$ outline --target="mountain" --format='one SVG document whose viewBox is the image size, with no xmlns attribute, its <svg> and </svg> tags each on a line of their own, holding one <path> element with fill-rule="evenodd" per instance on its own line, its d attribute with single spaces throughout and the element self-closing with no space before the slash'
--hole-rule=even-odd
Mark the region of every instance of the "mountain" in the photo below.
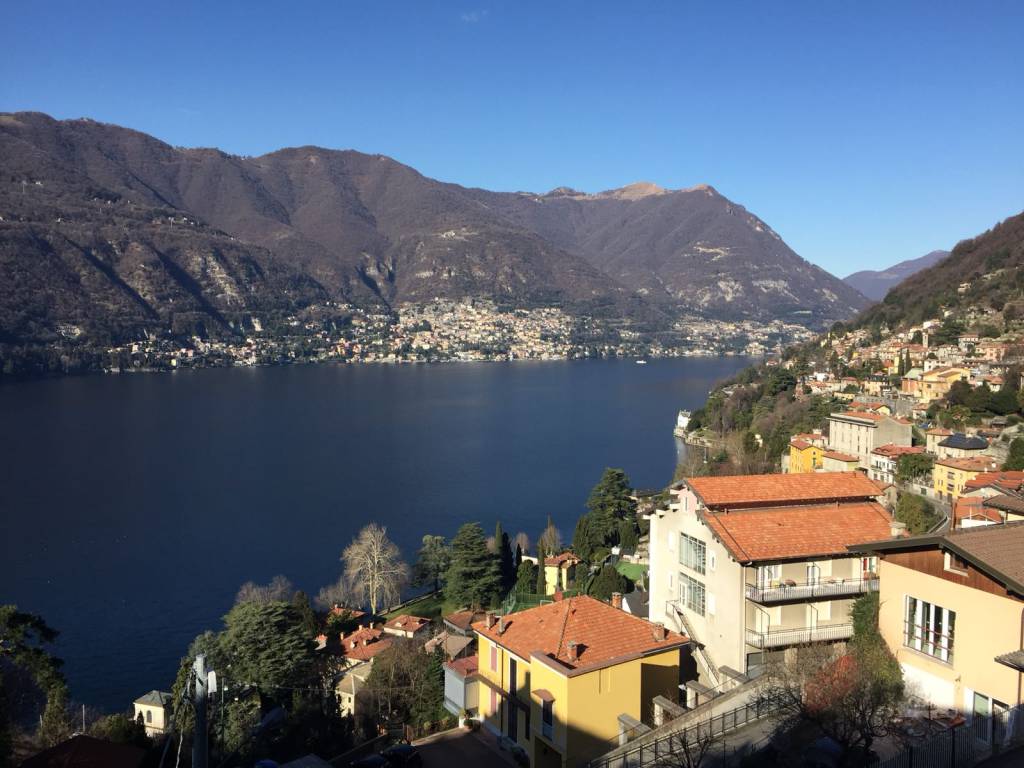
<svg viewBox="0 0 1024 768">
<path fill-rule="evenodd" d="M 851 322 L 851 327 L 886 327 L 895 328 L 942 316 L 941 308 L 950 309 L 956 315 L 959 309 L 994 310 L 1006 316 L 1008 308 L 1012 306 L 1016 317 L 1024 316 L 1024 212 L 1006 219 L 984 233 L 958 243 L 948 257 L 928 268 L 915 273 L 888 292 L 883 301 L 867 309 Z"/>
<path fill-rule="evenodd" d="M 825 325 L 828 318 L 849 317 L 868 303 L 855 289 L 801 258 L 765 223 L 706 184 L 684 190 L 667 190 L 647 182 L 642 182 L 592 195 L 561 187 L 543 195 L 527 193 L 508 194 L 473 191 L 478 199 L 513 222 L 537 232 L 569 252 L 580 254 L 596 267 L 653 302 L 726 319 L 746 317 L 791 317 L 796 313 L 810 315 Z"/>
<path fill-rule="evenodd" d="M 811 326 L 847 317 L 866 302 L 852 288 L 796 256 L 767 225 L 707 187 L 675 192 L 640 184 L 590 196 L 563 188 L 544 195 L 490 192 L 432 180 L 385 156 L 307 147 L 285 149 L 257 157 L 238 157 L 213 149 L 176 148 L 143 133 L 86 119 L 58 121 L 39 113 L 0 114 L 0 218 L 0 342 L 45 342 L 70 332 L 96 339 L 130 338 L 140 333 L 236 335 L 258 320 L 265 329 L 294 316 L 344 314 L 356 307 L 383 310 L 438 298 L 485 297 L 511 306 L 559 306 L 569 312 L 666 327 L 682 312 L 698 312 L 711 318 L 792 318 Z"/>
<path fill-rule="evenodd" d="M 882 300 L 891 288 L 912 275 L 937 263 L 949 255 L 950 251 L 936 250 L 915 259 L 906 260 L 884 270 L 864 270 L 856 272 L 845 277 L 843 281 L 868 298 L 877 301 Z"/>
</svg>

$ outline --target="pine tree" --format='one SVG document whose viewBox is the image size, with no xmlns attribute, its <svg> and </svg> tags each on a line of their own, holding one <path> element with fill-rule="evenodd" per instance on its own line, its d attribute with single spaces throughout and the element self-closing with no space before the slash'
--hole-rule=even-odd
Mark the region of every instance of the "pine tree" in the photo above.
<svg viewBox="0 0 1024 768">
<path fill-rule="evenodd" d="M 530 594 L 534 588 L 536 581 L 535 570 L 536 566 L 530 560 L 523 560 L 520 564 L 517 570 L 517 576 L 515 586 L 515 592 L 521 594 Z"/>
<path fill-rule="evenodd" d="M 593 539 L 605 546 L 611 546 L 617 542 L 619 521 L 636 515 L 636 501 L 632 498 L 629 478 L 622 469 L 606 468 L 601 478 L 592 490 L 587 502 L 587 506 L 590 512 L 590 523 Z"/>
<path fill-rule="evenodd" d="M 575 554 L 585 561 L 590 562 L 594 549 L 594 543 L 592 539 L 592 532 L 590 524 L 590 515 L 585 513 L 578 518 L 573 538 L 572 547 Z"/>
<path fill-rule="evenodd" d="M 513 562 L 514 567 L 517 573 L 522 562 L 523 562 L 522 557 L 523 554 L 521 546 L 517 543 L 515 547 Z"/>
<path fill-rule="evenodd" d="M 500 521 L 496 523 L 495 536 L 495 546 L 498 560 L 500 577 L 501 589 L 502 593 L 506 593 L 511 587 L 515 578 L 515 568 L 508 535 L 504 533 Z"/>
<path fill-rule="evenodd" d="M 479 523 L 466 523 L 461 527 L 451 542 L 451 559 L 446 575 L 445 595 L 452 602 L 460 606 L 465 605 L 477 608 L 487 605 L 501 593 L 501 577 L 498 560 L 488 549 L 486 539 Z"/>
<path fill-rule="evenodd" d="M 55 682 L 47 691 L 45 707 L 37 733 L 37 739 L 42 746 L 51 747 L 64 741 L 71 736 L 72 728 L 68 712 L 68 694 L 66 685 L 62 682 Z"/>
</svg>

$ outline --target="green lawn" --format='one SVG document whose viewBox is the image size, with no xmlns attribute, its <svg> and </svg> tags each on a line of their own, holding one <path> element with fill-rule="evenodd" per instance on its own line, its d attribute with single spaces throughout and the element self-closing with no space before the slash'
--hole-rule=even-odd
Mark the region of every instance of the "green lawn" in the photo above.
<svg viewBox="0 0 1024 768">
<path fill-rule="evenodd" d="M 458 607 L 446 601 L 442 594 L 428 595 L 397 610 L 384 615 L 389 620 L 400 614 L 408 614 L 430 619 L 436 619 L 455 611 Z"/>
<path fill-rule="evenodd" d="M 647 573 L 647 567 L 643 565 L 621 561 L 616 564 L 617 571 L 631 581 L 635 582 Z"/>
</svg>

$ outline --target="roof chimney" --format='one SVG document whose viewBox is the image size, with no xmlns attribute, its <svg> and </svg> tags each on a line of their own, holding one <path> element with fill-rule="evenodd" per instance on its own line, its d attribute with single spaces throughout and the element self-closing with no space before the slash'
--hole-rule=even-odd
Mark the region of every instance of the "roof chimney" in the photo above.
<svg viewBox="0 0 1024 768">
<path fill-rule="evenodd" d="M 569 660 L 572 662 L 576 662 L 578 659 L 578 655 L 579 651 L 577 641 L 570 641 L 568 644 L 568 650 Z"/>
<path fill-rule="evenodd" d="M 506 618 L 503 614 L 498 621 L 498 631 L 499 635 L 504 633 L 506 629 Z"/>
<path fill-rule="evenodd" d="M 666 629 L 664 623 L 660 622 L 654 623 L 653 632 L 655 641 L 660 642 L 664 641 L 666 638 Z"/>
<path fill-rule="evenodd" d="M 564 595 L 561 589 L 557 589 L 553 595 L 553 601 L 558 602 L 563 601 Z"/>
<path fill-rule="evenodd" d="M 906 533 L 907 525 L 903 522 L 895 520 L 890 521 L 890 533 L 893 538 L 902 538 Z"/>
<path fill-rule="evenodd" d="M 611 603 L 612 607 L 621 610 L 622 608 L 623 595 L 619 592 L 613 592 L 611 596 Z"/>
<path fill-rule="evenodd" d="M 496 622 L 496 617 L 494 613 L 490 611 L 486 613 L 486 627 L 489 629 L 493 628 L 493 627 Z"/>
</svg>

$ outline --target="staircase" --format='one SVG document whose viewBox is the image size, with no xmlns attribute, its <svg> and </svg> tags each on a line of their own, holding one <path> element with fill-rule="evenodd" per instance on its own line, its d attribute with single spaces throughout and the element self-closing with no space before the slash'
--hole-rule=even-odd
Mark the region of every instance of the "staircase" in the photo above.
<svg viewBox="0 0 1024 768">
<path fill-rule="evenodd" d="M 706 647 L 701 644 L 686 617 L 685 612 L 677 601 L 669 601 L 667 605 L 669 614 L 674 615 L 681 629 L 693 642 L 693 649 L 699 663 L 704 669 L 711 684 L 711 689 L 719 689 L 723 681 L 721 671 L 715 663 Z"/>
</svg>

